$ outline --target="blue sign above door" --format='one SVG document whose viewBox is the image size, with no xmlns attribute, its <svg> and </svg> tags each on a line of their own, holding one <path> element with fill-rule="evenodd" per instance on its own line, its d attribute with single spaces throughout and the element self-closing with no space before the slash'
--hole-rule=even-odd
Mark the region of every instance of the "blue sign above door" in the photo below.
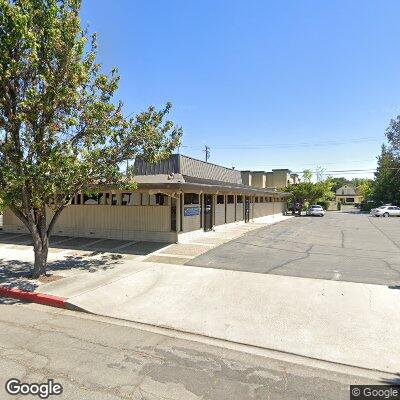
<svg viewBox="0 0 400 400">
<path fill-rule="evenodd" d="M 195 206 L 193 207 L 188 207 L 184 208 L 184 216 L 195 216 L 199 215 L 200 209 L 199 211 L 199 206 Z"/>
</svg>

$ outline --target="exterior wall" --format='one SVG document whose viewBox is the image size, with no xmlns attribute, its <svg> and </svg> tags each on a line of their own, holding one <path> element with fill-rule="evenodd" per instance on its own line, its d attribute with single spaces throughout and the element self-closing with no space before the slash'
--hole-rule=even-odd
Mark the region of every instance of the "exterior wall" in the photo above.
<svg viewBox="0 0 400 400">
<path fill-rule="evenodd" d="M 63 236 L 110 238 L 129 240 L 171 242 L 177 242 L 177 232 L 171 231 L 171 199 L 169 198 L 165 205 L 149 205 L 145 206 L 125 205 L 72 205 L 67 207 L 60 216 L 55 226 L 53 234 Z M 213 225 L 217 226 L 243 220 L 244 214 L 245 196 L 243 196 L 243 203 L 235 204 L 216 204 L 216 195 L 213 195 L 214 202 L 213 206 L 214 214 Z M 183 205 L 181 232 L 188 232 L 201 229 L 201 205 Z M 250 219 L 257 218 L 268 215 L 282 213 L 286 207 L 286 202 L 277 202 L 255 203 L 252 196 L 250 204 Z M 10 232 L 26 232 L 26 229 L 16 216 L 6 208 L 3 219 L 3 230 Z M 177 201 L 177 226 L 179 230 L 181 217 L 180 218 L 181 202 Z M 184 211 L 189 208 L 197 208 L 198 212 L 190 215 Z"/>
<path fill-rule="evenodd" d="M 269 202 L 265 203 L 254 203 L 253 206 L 253 217 L 251 218 L 257 218 L 269 215 L 278 214 L 282 213 L 287 210 L 286 209 L 286 202 Z"/>
<path fill-rule="evenodd" d="M 235 222 L 235 204 L 226 204 L 226 222 L 229 223 Z"/>
<path fill-rule="evenodd" d="M 282 188 L 287 186 L 288 185 L 288 181 L 292 180 L 290 176 L 289 170 L 274 170 L 271 172 L 267 172 L 266 175 L 266 186 L 264 187 L 271 188 Z"/>
<path fill-rule="evenodd" d="M 339 202 L 351 204 L 358 203 L 358 204 L 362 202 L 363 200 L 363 196 L 352 195 L 348 194 L 350 195 L 336 195 L 335 198 L 336 202 Z M 346 202 L 347 197 L 348 198 L 354 198 L 354 203 L 352 203 Z"/>
<path fill-rule="evenodd" d="M 252 173 L 252 186 L 261 188 L 265 188 L 266 186 L 266 176 L 265 172 L 258 172 L 258 171 Z"/>
<path fill-rule="evenodd" d="M 200 205 L 184 205 L 183 215 L 182 220 L 183 224 L 182 228 L 182 232 L 188 232 L 200 229 L 201 228 L 200 215 L 201 209 Z M 197 207 L 198 209 L 198 215 L 195 215 L 185 216 L 185 209 L 195 208 Z"/>
<path fill-rule="evenodd" d="M 244 220 L 244 203 L 238 203 L 240 204 L 236 204 L 236 221 L 240 221 Z"/>
<path fill-rule="evenodd" d="M 273 186 L 274 188 L 274 183 L 273 174 L 272 172 L 267 172 L 266 175 L 266 187 L 272 188 Z"/>
<path fill-rule="evenodd" d="M 273 187 L 279 188 L 283 188 L 287 186 L 288 184 L 288 180 L 290 180 L 290 176 L 288 173 L 274 172 L 273 175 Z"/>
<path fill-rule="evenodd" d="M 241 174 L 242 178 L 242 182 L 243 184 L 248 186 L 252 186 L 252 172 L 248 171 L 242 171 Z"/>
<path fill-rule="evenodd" d="M 215 212 L 215 216 L 214 225 L 221 225 L 225 223 L 225 204 L 215 204 L 214 206 Z"/>
<path fill-rule="evenodd" d="M 168 205 L 164 206 L 145 206 L 91 205 L 70 205 L 61 214 L 55 226 L 53 235 L 68 236 L 110 238 L 129 240 L 172 242 L 177 241 L 177 236 L 176 232 L 171 232 L 170 227 L 170 208 Z M 6 209 L 4 215 L 3 227 L 5 231 L 12 232 L 26 232 L 26 229 L 16 216 L 8 209 Z"/>
</svg>

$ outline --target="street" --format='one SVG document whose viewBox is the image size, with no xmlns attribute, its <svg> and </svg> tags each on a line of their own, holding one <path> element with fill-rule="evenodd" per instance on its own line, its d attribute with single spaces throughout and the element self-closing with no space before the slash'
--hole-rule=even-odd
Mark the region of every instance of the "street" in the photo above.
<svg viewBox="0 0 400 400">
<path fill-rule="evenodd" d="M 349 384 L 377 384 L 392 380 L 381 373 L 363 371 L 361 377 L 357 369 L 343 368 L 343 372 L 337 372 L 338 366 L 325 364 L 322 368 L 312 367 L 196 342 L 167 336 L 126 326 L 116 325 L 113 320 L 97 319 L 92 316 L 34 305 L 25 305 L 3 298 L 0 307 L 0 387 L 2 399 L 32 398 L 25 396 L 19 397 L 7 395 L 4 390 L 4 383 L 13 376 L 24 382 L 45 382 L 49 377 L 63 386 L 63 394 L 54 398 L 73 400 L 93 399 L 110 400 L 123 399 L 146 400 L 183 400 L 200 399 L 205 400 L 296 399 L 349 399 Z"/>
<path fill-rule="evenodd" d="M 400 218 L 376 218 L 363 214 L 348 212 L 327 212 L 325 217 L 296 217 L 270 227 L 258 229 L 220 246 L 190 261 L 187 265 L 261 273 L 311 278 L 376 284 L 397 287 L 400 283 Z"/>
</svg>

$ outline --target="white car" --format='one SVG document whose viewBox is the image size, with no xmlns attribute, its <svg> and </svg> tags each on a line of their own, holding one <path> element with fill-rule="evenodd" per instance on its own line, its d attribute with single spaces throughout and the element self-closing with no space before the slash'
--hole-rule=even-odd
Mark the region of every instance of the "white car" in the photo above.
<svg viewBox="0 0 400 400">
<path fill-rule="evenodd" d="M 323 217 L 325 213 L 323 207 L 319 205 L 311 205 L 307 211 L 307 215 L 314 216 L 319 216 Z"/>
<path fill-rule="evenodd" d="M 400 207 L 390 205 L 386 205 L 371 210 L 371 215 L 373 215 L 377 217 L 382 217 L 399 216 L 400 218 Z"/>
</svg>

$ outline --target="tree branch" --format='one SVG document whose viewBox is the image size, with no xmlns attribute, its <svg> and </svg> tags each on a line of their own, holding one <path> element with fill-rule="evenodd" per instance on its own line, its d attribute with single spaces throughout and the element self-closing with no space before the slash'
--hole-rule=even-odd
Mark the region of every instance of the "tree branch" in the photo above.
<svg viewBox="0 0 400 400">
<path fill-rule="evenodd" d="M 28 229 L 31 233 L 32 232 L 30 226 L 29 222 L 25 215 L 18 209 L 14 206 L 13 205 L 9 205 L 10 210 L 19 218 Z"/>
<path fill-rule="evenodd" d="M 61 205 L 56 211 L 53 216 L 49 224 L 47 231 L 47 235 L 49 238 L 51 234 L 57 220 L 63 210 L 64 210 L 65 206 L 66 205 Z"/>
</svg>

